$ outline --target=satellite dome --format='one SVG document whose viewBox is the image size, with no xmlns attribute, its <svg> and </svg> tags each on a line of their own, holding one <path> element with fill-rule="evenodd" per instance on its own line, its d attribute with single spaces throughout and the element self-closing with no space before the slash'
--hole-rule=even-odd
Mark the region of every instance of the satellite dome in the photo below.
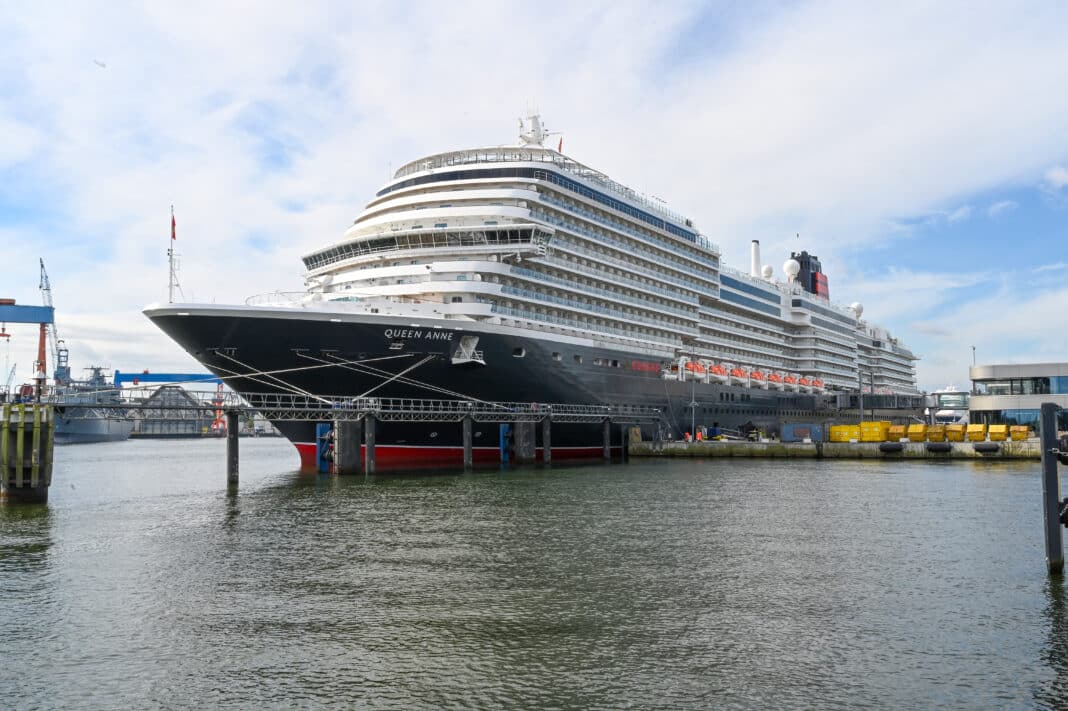
<svg viewBox="0 0 1068 711">
<path fill-rule="evenodd" d="M 773 267 L 770 265 L 764 265 L 762 269 L 762 275 L 764 279 L 771 279 L 773 275 Z"/>
<path fill-rule="evenodd" d="M 794 259 L 788 259 L 783 265 L 783 270 L 787 277 L 788 281 L 793 281 L 799 273 L 801 268 L 800 263 Z"/>
<path fill-rule="evenodd" d="M 855 302 L 850 305 L 850 309 L 852 309 L 855 313 L 857 318 L 860 318 L 863 312 L 863 306 L 860 302 Z"/>
</svg>

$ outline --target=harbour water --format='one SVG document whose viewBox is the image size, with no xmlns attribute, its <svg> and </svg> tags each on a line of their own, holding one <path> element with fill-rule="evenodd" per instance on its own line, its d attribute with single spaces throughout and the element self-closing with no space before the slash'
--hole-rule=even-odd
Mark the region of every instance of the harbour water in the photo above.
<svg viewBox="0 0 1068 711">
<path fill-rule="evenodd" d="M 47 506 L 0 506 L 0 688 L 5 708 L 176 708 L 229 707 L 664 709 L 753 708 L 1057 708 L 1068 702 L 1068 614 L 1063 580 L 1049 580 L 1044 567 L 1039 463 L 763 460 L 637 460 L 624 464 L 373 478 L 300 475 L 294 450 L 283 439 L 243 439 L 240 489 L 226 491 L 224 441 L 133 441 L 57 448 L 51 495 Z"/>
</svg>

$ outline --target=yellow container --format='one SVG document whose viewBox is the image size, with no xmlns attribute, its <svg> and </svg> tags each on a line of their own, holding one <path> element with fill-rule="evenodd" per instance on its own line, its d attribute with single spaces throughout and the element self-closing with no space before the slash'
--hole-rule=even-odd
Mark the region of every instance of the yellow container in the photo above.
<svg viewBox="0 0 1068 711">
<path fill-rule="evenodd" d="M 860 441 L 861 433 L 861 429 L 859 425 L 838 425 L 830 427 L 830 442 L 848 442 L 852 440 Z"/>
<path fill-rule="evenodd" d="M 965 440 L 966 430 L 967 425 L 961 424 L 950 424 L 945 426 L 946 440 L 953 442 L 961 442 Z"/>
<path fill-rule="evenodd" d="M 1025 425 L 1014 425 L 1009 428 L 1012 441 L 1022 441 L 1027 440 L 1030 436 L 1030 428 Z"/>
<path fill-rule="evenodd" d="M 927 429 L 927 437 L 929 442 L 941 442 L 946 440 L 946 427 L 942 424 L 936 424 L 934 425 L 930 425 Z"/>
<path fill-rule="evenodd" d="M 860 441 L 865 442 L 883 442 L 887 440 L 891 423 L 887 421 L 869 421 L 860 423 Z"/>
<path fill-rule="evenodd" d="M 928 426 L 925 424 L 920 424 L 909 424 L 907 431 L 907 435 L 910 442 L 924 442 L 927 438 Z"/>
<path fill-rule="evenodd" d="M 893 425 L 889 428 L 888 435 L 889 441 L 896 442 L 907 437 L 907 425 Z"/>
<path fill-rule="evenodd" d="M 1009 426 L 1002 424 L 993 424 L 989 426 L 988 433 L 990 441 L 1005 441 L 1008 437 Z"/>
<path fill-rule="evenodd" d="M 972 442 L 981 441 L 986 441 L 987 427 L 985 424 L 969 424 L 967 427 L 967 439 Z"/>
</svg>

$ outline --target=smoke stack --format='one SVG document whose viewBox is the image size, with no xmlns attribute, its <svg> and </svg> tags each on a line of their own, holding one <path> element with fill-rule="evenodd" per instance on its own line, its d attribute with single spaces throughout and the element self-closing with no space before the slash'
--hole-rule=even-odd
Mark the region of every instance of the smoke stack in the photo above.
<svg viewBox="0 0 1068 711">
<path fill-rule="evenodd" d="M 750 275 L 754 278 L 761 278 L 761 272 L 760 249 L 759 240 L 752 240 L 751 251 L 751 266 Z"/>
</svg>

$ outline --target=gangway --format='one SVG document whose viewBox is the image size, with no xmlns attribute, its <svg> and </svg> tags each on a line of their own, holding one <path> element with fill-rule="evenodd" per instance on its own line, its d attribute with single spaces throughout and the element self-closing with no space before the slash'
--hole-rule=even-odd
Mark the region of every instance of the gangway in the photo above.
<svg viewBox="0 0 1068 711">
<path fill-rule="evenodd" d="M 121 387 L 125 382 L 137 385 L 149 383 L 171 383 L 175 384 L 194 383 L 204 383 L 219 384 L 223 382 L 221 378 L 209 373 L 184 374 L 178 373 L 153 373 L 146 371 L 138 373 L 125 373 L 115 370 L 113 383 L 117 387 Z"/>
</svg>

